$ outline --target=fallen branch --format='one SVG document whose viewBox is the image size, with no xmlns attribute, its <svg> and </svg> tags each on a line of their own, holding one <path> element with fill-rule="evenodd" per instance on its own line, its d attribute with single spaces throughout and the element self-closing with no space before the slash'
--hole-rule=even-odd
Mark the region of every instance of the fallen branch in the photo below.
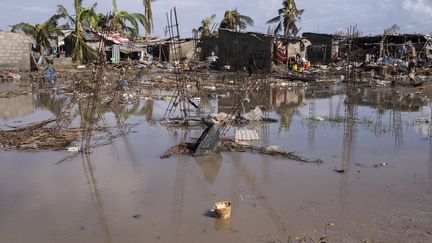
<svg viewBox="0 0 432 243">
<path fill-rule="evenodd" d="M 320 159 L 314 160 L 310 160 L 304 157 L 297 155 L 293 152 L 289 152 L 270 150 L 266 148 L 262 147 L 258 147 L 247 145 L 242 145 L 238 143 L 233 140 L 224 138 L 220 141 L 222 142 L 218 145 L 217 150 L 221 152 L 247 152 L 258 153 L 271 156 L 278 157 L 284 159 L 288 159 L 296 161 L 303 163 L 312 163 L 319 164 L 324 162 Z M 165 159 L 169 158 L 175 155 L 187 154 L 192 155 L 194 146 L 194 144 L 188 143 L 185 143 L 172 147 L 159 158 Z"/>
</svg>

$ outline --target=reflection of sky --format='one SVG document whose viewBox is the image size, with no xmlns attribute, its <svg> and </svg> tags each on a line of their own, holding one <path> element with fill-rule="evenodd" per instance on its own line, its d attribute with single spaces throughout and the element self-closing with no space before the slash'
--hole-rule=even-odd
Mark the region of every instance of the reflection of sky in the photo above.
<svg viewBox="0 0 432 243">
<path fill-rule="evenodd" d="M 343 228 L 344 232 L 358 229 L 358 225 L 369 225 L 393 219 L 395 211 L 409 218 L 413 214 L 402 210 L 411 209 L 412 201 L 416 201 L 415 206 L 430 203 L 423 187 L 430 189 L 429 184 L 416 184 L 411 181 L 427 172 L 429 143 L 422 140 L 409 124 L 419 117 L 428 117 L 428 109 L 418 112 L 402 112 L 401 117 L 405 124 L 402 128 L 404 144 L 397 148 L 391 132 L 376 137 L 371 128 L 360 124 L 354 127 L 352 143 L 344 143 L 344 123 L 333 125 L 328 122 L 318 122 L 315 128 L 315 144 L 313 150 L 309 148 L 309 128 L 305 119 L 309 114 L 309 105 L 294 107 L 300 115 L 294 112 L 289 129 L 281 131 L 277 122 L 263 125 L 260 131 L 262 139 L 268 140 L 267 145 L 281 145 L 282 150 L 293 151 L 310 159 L 321 158 L 325 161 L 320 165 L 299 164 L 292 161 L 250 153 L 223 153 L 211 158 L 196 158 L 188 156 L 175 156 L 164 161 L 158 157 L 170 147 L 179 143 L 181 137 L 198 136 L 186 129 L 169 130 L 159 125 L 150 126 L 144 117 L 148 114 L 139 112 L 149 103 L 144 100 L 136 107 L 129 105 L 121 111 L 128 115 L 126 122 L 138 124 L 129 135 L 115 139 L 112 144 L 93 150 L 88 171 L 84 170 L 81 158 L 77 156 L 56 165 L 57 161 L 69 155 L 65 151 L 32 153 L 0 152 L 0 219 L 0 234 L 13 242 L 103 242 L 104 230 L 108 230 L 113 239 L 153 242 L 162 237 L 162 242 L 212 242 L 244 240 L 255 243 L 263 234 L 276 235 L 285 223 L 292 231 L 311 232 L 322 225 L 330 218 Z M 230 200 L 234 206 L 232 222 L 237 234 L 221 234 L 213 229 L 214 219 L 203 215 L 217 200 Z M 377 114 L 376 108 L 358 107 L 358 119 L 366 118 L 375 121 Z M 329 99 L 315 99 L 317 115 L 328 116 Z M 154 100 L 152 109 L 155 119 L 162 117 L 168 101 Z M 420 208 L 416 210 L 418 222 L 427 221 L 429 214 Z M 384 125 L 389 126 L 391 111 L 386 111 L 382 118 Z M 342 175 L 337 174 L 333 170 L 342 166 L 350 171 Z M 114 113 L 107 113 L 106 118 L 110 125 L 115 122 Z M 383 162 L 390 164 L 388 168 L 375 168 L 374 165 Z M 335 110 L 340 97 L 336 95 L 333 99 Z M 279 118 L 279 114 L 274 110 L 269 117 Z M 36 119 L 43 112 L 37 111 L 31 117 Z M 344 106 L 342 102 L 340 115 L 344 116 Z M 391 184 L 391 196 L 386 192 Z M 134 219 L 132 215 L 140 215 L 140 219 Z M 349 155 L 344 155 L 343 151 L 350 151 Z M 95 178 L 89 180 L 87 173 Z M 102 228 L 103 224 L 108 225 L 108 229 Z M 354 220 L 355 226 L 349 227 Z M 97 188 L 97 193 L 90 192 Z"/>
</svg>

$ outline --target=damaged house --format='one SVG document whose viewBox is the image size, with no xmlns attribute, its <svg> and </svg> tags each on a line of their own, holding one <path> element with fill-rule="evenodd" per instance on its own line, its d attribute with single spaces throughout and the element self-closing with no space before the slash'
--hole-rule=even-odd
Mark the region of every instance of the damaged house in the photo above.
<svg viewBox="0 0 432 243">
<path fill-rule="evenodd" d="M 432 40 L 429 36 L 418 34 L 403 34 L 401 35 L 369 36 L 354 38 L 352 41 L 352 53 L 354 60 L 360 62 L 386 64 L 396 64 L 397 62 L 406 61 L 413 57 L 415 58 L 420 66 L 431 66 L 432 54 Z"/>
<path fill-rule="evenodd" d="M 260 70 L 271 71 L 272 51 L 274 38 L 271 36 L 263 34 L 247 32 L 248 33 L 239 32 L 226 29 L 219 29 L 218 34 L 218 47 L 219 51 L 215 52 L 218 57 L 219 66 L 229 65 L 234 70 L 238 70 L 248 65 L 248 60 L 252 57 L 255 61 L 257 68 Z"/>
<path fill-rule="evenodd" d="M 310 41 L 311 45 L 307 49 L 307 54 L 306 59 L 311 62 L 311 64 L 315 65 L 320 64 L 325 65 L 333 62 L 333 57 L 338 54 L 339 54 L 341 50 L 341 46 L 344 38 L 340 36 L 336 35 L 325 34 L 305 32 L 301 35 Z"/>
<path fill-rule="evenodd" d="M 200 55 L 200 59 L 204 60 L 213 53 L 218 57 L 218 64 L 219 68 L 229 65 L 232 70 L 239 70 L 246 66 L 252 57 L 256 64 L 258 70 L 270 72 L 273 63 L 280 64 L 286 64 L 291 57 L 295 57 L 298 53 L 302 58 L 306 57 L 307 46 L 311 43 L 303 38 L 299 38 L 287 39 L 265 34 L 252 32 L 241 32 L 219 28 L 217 36 L 205 37 L 198 44 Z"/>
<path fill-rule="evenodd" d="M 104 41 L 105 49 L 107 56 L 107 60 L 115 63 L 123 59 L 127 59 L 138 60 L 142 59 L 144 53 L 144 49 L 137 45 L 136 45 L 128 39 L 117 33 L 110 32 L 103 34 L 92 31 L 85 31 L 84 39 L 87 45 L 94 50 L 98 50 L 102 39 Z M 67 56 L 70 56 L 72 52 L 72 46 L 73 48 L 72 39 L 70 33 L 66 36 L 59 42 L 64 50 Z"/>
<path fill-rule="evenodd" d="M 160 39 L 148 40 L 147 43 L 154 58 L 158 58 L 159 62 L 166 62 L 173 63 L 174 59 L 185 60 L 191 60 L 194 55 L 195 51 L 196 44 L 194 39 L 186 39 L 174 40 L 180 43 L 175 42 L 173 45 L 173 41 L 169 38 L 158 38 Z M 179 57 L 175 58 L 175 55 L 179 55 Z M 176 54 L 173 53 L 176 52 Z"/>
<path fill-rule="evenodd" d="M 274 38 L 273 55 L 273 60 L 276 65 L 287 64 L 291 60 L 295 59 L 296 56 L 300 56 L 301 59 L 307 59 L 307 48 L 311 45 L 310 41 L 305 38 Z"/>
</svg>

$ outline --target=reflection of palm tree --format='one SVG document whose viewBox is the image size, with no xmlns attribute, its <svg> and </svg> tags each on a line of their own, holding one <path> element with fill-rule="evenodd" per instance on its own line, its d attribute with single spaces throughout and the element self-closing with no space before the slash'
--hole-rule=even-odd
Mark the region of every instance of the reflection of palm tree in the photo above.
<svg viewBox="0 0 432 243">
<path fill-rule="evenodd" d="M 287 228 L 286 224 L 283 220 L 279 215 L 280 215 L 275 209 L 271 203 L 271 201 L 267 199 L 265 195 L 262 191 L 257 184 L 257 181 L 254 173 L 250 173 L 245 165 L 241 161 L 240 159 L 233 159 L 237 163 L 232 163 L 236 172 L 237 172 L 235 177 L 242 177 L 244 181 L 249 188 L 255 198 L 261 198 L 256 202 L 260 203 L 264 211 L 271 220 L 278 230 L 282 232 L 286 232 Z M 238 193 L 237 195 L 236 197 L 238 197 Z"/>
<path fill-rule="evenodd" d="M 142 116 L 142 115 L 146 116 L 146 120 L 150 122 L 153 121 L 153 117 L 154 101 L 153 99 L 149 99 L 145 101 L 144 105 L 141 104 L 144 104 L 140 102 L 136 102 L 129 108 L 124 107 L 126 106 L 120 105 L 112 105 L 110 109 L 114 112 L 117 119 L 120 119 L 122 124 L 132 116 Z"/>
<path fill-rule="evenodd" d="M 100 110 L 100 107 L 89 107 L 88 104 L 78 103 L 78 108 L 80 115 L 81 120 L 80 121 L 80 127 L 85 128 L 96 125 L 103 119 L 103 114 L 104 112 Z"/>
<path fill-rule="evenodd" d="M 82 155 L 82 159 L 84 172 L 86 176 L 89 189 L 91 195 L 94 200 L 96 209 L 98 214 L 98 220 L 104 234 L 105 242 L 111 243 L 111 237 L 109 225 L 107 216 L 104 209 L 103 204 L 97 184 L 97 182 L 94 171 L 94 166 L 91 161 L 90 154 L 86 153 Z"/>
<path fill-rule="evenodd" d="M 67 97 L 54 94 L 45 93 L 41 93 L 36 95 L 35 96 L 34 103 L 36 107 L 40 107 L 45 108 L 52 112 L 54 115 L 58 115 L 62 112 L 65 102 L 66 104 Z"/>
</svg>

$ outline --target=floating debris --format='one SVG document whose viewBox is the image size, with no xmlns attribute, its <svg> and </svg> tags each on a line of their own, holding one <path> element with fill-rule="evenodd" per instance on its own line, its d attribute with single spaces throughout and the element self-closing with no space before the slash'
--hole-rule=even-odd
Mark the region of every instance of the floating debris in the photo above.
<svg viewBox="0 0 432 243">
<path fill-rule="evenodd" d="M 219 201 L 221 202 L 216 202 L 214 205 L 213 210 L 217 218 L 222 219 L 229 219 L 231 216 L 231 212 L 232 206 L 231 202 L 227 201 Z"/>
</svg>

